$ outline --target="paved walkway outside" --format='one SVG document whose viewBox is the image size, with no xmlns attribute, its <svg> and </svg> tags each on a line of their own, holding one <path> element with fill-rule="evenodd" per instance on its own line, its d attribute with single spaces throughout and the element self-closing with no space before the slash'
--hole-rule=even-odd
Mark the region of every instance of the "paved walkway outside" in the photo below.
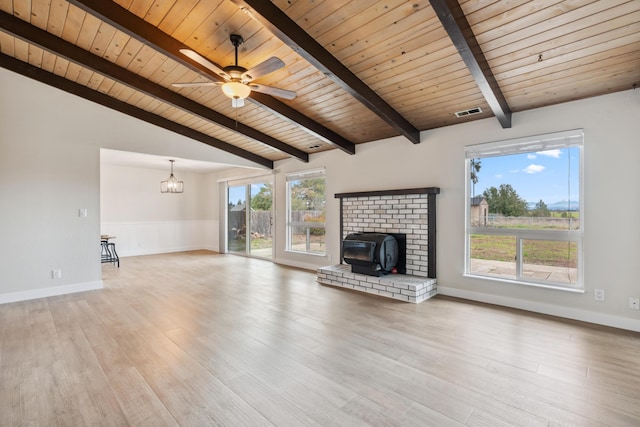
<svg viewBox="0 0 640 427">
<path fill-rule="evenodd" d="M 554 282 L 564 284 L 577 284 L 577 268 L 558 267 L 524 264 L 523 269 L 523 276 L 534 279 Z M 493 276 L 508 279 L 516 279 L 516 262 L 507 262 L 479 259 L 471 259 L 471 272 L 480 274 Z"/>
</svg>

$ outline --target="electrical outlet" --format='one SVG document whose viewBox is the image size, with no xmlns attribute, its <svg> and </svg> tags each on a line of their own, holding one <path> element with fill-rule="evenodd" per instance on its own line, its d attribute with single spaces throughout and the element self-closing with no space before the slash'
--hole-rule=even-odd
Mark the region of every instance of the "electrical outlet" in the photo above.
<svg viewBox="0 0 640 427">
<path fill-rule="evenodd" d="M 62 274 L 61 269 L 55 269 L 51 271 L 51 275 L 52 279 L 58 279 L 62 278 Z"/>
<path fill-rule="evenodd" d="M 629 308 L 631 309 L 640 310 L 640 298 L 636 297 L 629 297 Z"/>
<path fill-rule="evenodd" d="M 605 291 L 602 289 L 594 289 L 594 299 L 597 301 L 604 301 L 605 299 Z"/>
</svg>

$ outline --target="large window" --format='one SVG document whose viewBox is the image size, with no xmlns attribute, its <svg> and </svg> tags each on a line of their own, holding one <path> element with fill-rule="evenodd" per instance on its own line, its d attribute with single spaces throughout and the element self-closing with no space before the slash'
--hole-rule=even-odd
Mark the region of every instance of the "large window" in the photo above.
<svg viewBox="0 0 640 427">
<path fill-rule="evenodd" d="M 584 217 L 582 191 L 582 168 L 583 132 L 578 130 L 519 139 L 474 145 L 465 148 L 467 181 L 466 236 L 466 274 L 535 285 L 583 291 L 582 264 L 582 244 Z"/>
<path fill-rule="evenodd" d="M 324 255 L 326 250 L 325 241 L 325 181 L 324 170 L 314 170 L 287 175 L 287 250 L 319 255 Z"/>
</svg>

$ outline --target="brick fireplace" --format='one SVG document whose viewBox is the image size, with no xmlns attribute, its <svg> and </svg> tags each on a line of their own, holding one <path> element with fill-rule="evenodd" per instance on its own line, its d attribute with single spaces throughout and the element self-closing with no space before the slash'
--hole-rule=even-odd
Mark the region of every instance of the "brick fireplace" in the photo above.
<svg viewBox="0 0 640 427">
<path fill-rule="evenodd" d="M 348 234 L 357 232 L 396 233 L 406 234 L 406 274 L 390 274 L 380 277 L 372 277 L 351 272 L 351 267 L 345 264 L 323 267 L 318 270 L 318 282 L 328 285 L 337 286 L 379 295 L 404 301 L 419 303 L 437 294 L 436 278 L 436 196 L 441 190 L 437 187 L 335 194 L 340 200 L 340 228 L 341 242 Z"/>
</svg>

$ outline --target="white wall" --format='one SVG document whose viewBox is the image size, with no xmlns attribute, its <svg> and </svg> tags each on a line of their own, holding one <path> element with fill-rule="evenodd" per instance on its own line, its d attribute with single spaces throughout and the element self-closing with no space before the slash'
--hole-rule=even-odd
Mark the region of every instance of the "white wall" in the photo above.
<svg viewBox="0 0 640 427">
<path fill-rule="evenodd" d="M 339 201 L 333 197 L 334 193 L 435 186 L 442 188 L 437 200 L 438 207 L 437 240 L 437 274 L 439 292 L 451 295 L 632 329 L 640 330 L 640 311 L 628 310 L 628 296 L 640 296 L 638 273 L 640 222 L 635 219 L 635 213 L 640 212 L 640 199 L 635 178 L 640 151 L 640 141 L 636 124 L 640 116 L 640 91 L 629 91 L 515 114 L 512 129 L 502 129 L 494 118 L 422 132 L 422 144 L 415 145 L 401 137 L 359 145 L 355 156 L 350 156 L 338 150 L 313 155 L 308 165 L 292 159 L 276 163 L 276 190 L 284 189 L 284 175 L 289 172 L 326 166 L 327 186 L 327 233 L 328 255 L 323 258 L 286 253 L 283 244 L 276 245 L 276 259 L 296 265 L 316 266 L 339 262 Z M 466 180 L 464 154 L 465 145 L 547 133 L 583 127 L 585 135 L 584 161 L 585 169 L 584 255 L 586 292 L 582 294 L 510 284 L 499 281 L 464 277 L 464 212 Z M 284 219 L 277 219 L 278 242 L 284 242 Z M 605 289 L 605 302 L 594 301 L 593 288 Z M 285 202 L 281 196 L 276 205 L 284 213 Z"/>
<path fill-rule="evenodd" d="M 15 117 L 10 121 L 5 121 L 6 115 L 2 113 L 0 127 L 0 198 L 0 233 L 3 242 L 0 246 L 0 303 L 40 296 L 35 290 L 43 287 L 46 294 L 53 295 L 74 290 L 101 288 L 99 254 L 94 230 L 98 229 L 99 198 L 95 189 L 99 185 L 97 148 L 51 138 L 46 128 L 34 127 L 31 122 L 32 116 Z M 9 134 L 11 129 L 32 129 L 20 138 L 15 138 Z M 55 269 L 61 269 L 62 278 L 52 279 L 51 272 Z M 88 217 L 80 218 L 77 211 L 82 208 L 87 209 Z"/>
<path fill-rule="evenodd" d="M 160 181 L 168 179 L 169 167 L 168 161 L 166 170 L 102 164 L 100 172 L 101 222 L 101 233 L 116 236 L 115 242 L 118 253 L 121 257 L 201 249 L 218 250 L 218 221 L 214 214 L 218 201 L 217 186 L 210 187 L 206 174 L 179 171 L 179 162 L 175 168 L 175 176 L 184 182 L 184 192 L 176 194 L 160 193 Z"/>
<path fill-rule="evenodd" d="M 0 246 L 0 303 L 102 287 L 101 267 L 99 259 L 100 201 L 99 151 L 101 147 L 236 165 L 256 167 L 253 163 L 176 134 L 148 124 L 0 68 L 0 227 L 3 242 Z M 62 279 L 51 279 L 52 269 L 62 269 Z M 82 208 L 87 209 L 88 218 L 79 218 L 77 211 Z M 153 189 L 159 185 L 154 177 Z M 207 220 L 216 220 L 208 215 Z"/>
</svg>

